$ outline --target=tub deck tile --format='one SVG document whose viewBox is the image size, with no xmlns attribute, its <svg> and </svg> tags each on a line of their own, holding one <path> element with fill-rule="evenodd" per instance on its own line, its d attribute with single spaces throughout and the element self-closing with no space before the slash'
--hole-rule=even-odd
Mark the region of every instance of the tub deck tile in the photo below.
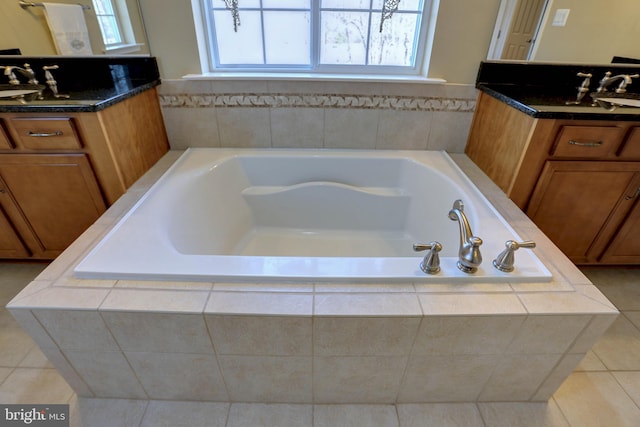
<svg viewBox="0 0 640 427">
<path fill-rule="evenodd" d="M 419 297 L 425 315 L 484 315 L 517 314 L 526 314 L 527 312 L 524 306 L 520 301 L 517 296 L 512 294 L 420 294 Z"/>
<path fill-rule="evenodd" d="M 412 294 L 344 294 L 316 294 L 314 298 L 314 315 L 319 316 L 374 316 L 378 317 L 395 316 L 422 316 L 422 311 L 417 296 Z"/>
<path fill-rule="evenodd" d="M 311 316 L 313 308 L 313 296 L 309 294 L 261 292 L 217 292 L 213 291 L 211 296 L 204 310 L 205 314 L 227 314 L 277 316 L 283 315 L 304 316 Z"/>
<path fill-rule="evenodd" d="M 112 290 L 100 306 L 100 311 L 115 311 L 154 312 L 187 313 L 202 313 L 210 292 L 198 291 L 171 291 L 169 290 L 157 291 L 141 289 L 121 289 L 117 288 Z"/>
</svg>

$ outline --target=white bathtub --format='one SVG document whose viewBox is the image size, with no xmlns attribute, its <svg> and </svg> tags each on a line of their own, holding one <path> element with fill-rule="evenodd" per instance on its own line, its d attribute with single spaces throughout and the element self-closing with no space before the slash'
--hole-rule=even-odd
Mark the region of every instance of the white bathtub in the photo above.
<svg viewBox="0 0 640 427">
<path fill-rule="evenodd" d="M 516 254 L 516 270 L 511 273 L 500 272 L 492 266 L 492 261 L 504 248 L 505 240 L 522 240 L 444 152 L 406 151 L 270 150 L 208 149 L 189 149 L 81 262 L 74 270 L 75 277 L 150 280 L 253 281 L 448 282 L 502 282 L 549 281 L 552 276 L 535 255 L 535 250 L 520 249 Z M 456 266 L 459 243 L 459 224 L 447 217 L 455 199 L 462 199 L 474 234 L 483 239 L 482 252 L 484 261 L 475 274 L 462 273 Z M 444 246 L 440 254 L 442 270 L 437 274 L 428 276 L 418 268 L 424 254 L 413 252 L 412 243 L 438 241 Z"/>
</svg>

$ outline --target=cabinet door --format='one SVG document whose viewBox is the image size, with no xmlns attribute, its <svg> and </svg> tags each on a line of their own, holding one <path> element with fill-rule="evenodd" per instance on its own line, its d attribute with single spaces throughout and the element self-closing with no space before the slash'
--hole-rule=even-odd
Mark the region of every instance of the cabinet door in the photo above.
<svg viewBox="0 0 640 427">
<path fill-rule="evenodd" d="M 602 263 L 611 264 L 640 264 L 640 204 L 636 201 L 634 207 L 612 240 L 609 246 L 604 253 L 600 260 Z M 625 196 L 625 200 L 637 199 L 640 196 L 636 193 Z"/>
<path fill-rule="evenodd" d="M 106 207 L 87 158 L 84 154 L 66 155 L 40 155 L 34 154 L 26 155 L 9 154 L 0 156 L 0 176 L 5 183 L 19 209 L 21 218 L 11 218 L 14 224 L 24 224 L 17 229 L 31 247 L 34 257 L 51 259 L 58 255 L 69 245 L 105 211 Z M 36 238 L 28 238 L 29 233 Z"/>
<path fill-rule="evenodd" d="M 0 149 L 9 149 L 13 148 L 13 147 L 4 129 L 3 124 L 1 119 L 0 121 Z"/>
<path fill-rule="evenodd" d="M 3 203 L 11 203 L 11 201 L 5 199 L 9 196 L 7 190 L 0 185 L 0 258 L 25 258 L 30 256 L 30 254 L 14 227 L 7 217 L 2 206 Z"/>
<path fill-rule="evenodd" d="M 625 207 L 620 202 L 631 189 L 636 179 L 636 174 L 640 169 L 639 165 L 629 162 L 561 161 L 548 161 L 545 166 L 531 199 L 527 214 L 550 239 L 575 263 L 586 263 L 595 262 L 595 257 L 600 254 L 593 254 L 588 251 L 596 240 L 610 240 L 612 232 L 606 237 L 601 232 L 610 219 L 619 218 L 629 206 Z"/>
</svg>

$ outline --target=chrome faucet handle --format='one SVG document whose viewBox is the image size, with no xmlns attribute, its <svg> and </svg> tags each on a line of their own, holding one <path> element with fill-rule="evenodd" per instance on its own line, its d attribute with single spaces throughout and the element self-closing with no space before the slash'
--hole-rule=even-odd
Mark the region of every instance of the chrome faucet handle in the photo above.
<svg viewBox="0 0 640 427">
<path fill-rule="evenodd" d="M 511 240 L 506 240 L 505 245 L 506 249 L 501 252 L 493 261 L 494 267 L 499 270 L 505 272 L 512 272 L 514 269 L 514 261 L 515 257 L 514 252 L 520 248 L 536 248 L 536 243 L 532 241 L 528 241 L 518 242 Z"/>
<path fill-rule="evenodd" d="M 57 84 L 50 70 L 54 70 L 59 68 L 59 66 L 58 65 L 54 65 L 52 66 L 44 66 L 41 68 L 45 71 L 45 75 L 46 83 L 50 85 L 51 86 L 56 86 Z"/>
<path fill-rule="evenodd" d="M 585 94 L 589 92 L 590 80 L 593 74 L 589 73 L 585 73 L 579 72 L 575 76 L 584 78 L 584 79 L 579 87 L 577 87 L 578 92 L 576 98 L 576 100 L 572 101 L 566 101 L 565 104 L 568 105 L 576 105 L 580 104 Z"/>
<path fill-rule="evenodd" d="M 413 244 L 413 250 L 417 252 L 422 251 L 428 251 L 420 265 L 422 271 L 428 274 L 437 274 L 440 270 L 440 264 L 439 253 L 442 249 L 442 244 L 436 241 L 433 241 L 426 244 Z"/>
<path fill-rule="evenodd" d="M 60 67 L 57 65 L 50 66 L 43 66 L 42 68 L 45 72 L 45 76 L 46 82 L 53 94 L 55 98 L 69 98 L 69 95 L 63 95 L 58 93 L 57 83 L 52 74 L 49 70 L 56 70 Z"/>
</svg>

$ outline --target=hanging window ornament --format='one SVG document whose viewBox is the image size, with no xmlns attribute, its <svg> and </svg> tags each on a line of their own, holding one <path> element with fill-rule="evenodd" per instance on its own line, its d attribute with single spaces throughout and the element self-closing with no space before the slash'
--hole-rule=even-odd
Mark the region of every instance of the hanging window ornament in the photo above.
<svg viewBox="0 0 640 427">
<path fill-rule="evenodd" d="M 240 21 L 238 9 L 238 0 L 223 0 L 227 9 L 231 11 L 233 21 L 234 31 L 235 32 L 237 32 L 237 28 L 240 24 Z"/>
<path fill-rule="evenodd" d="M 384 0 L 383 4 L 382 13 L 380 24 L 380 32 L 383 32 L 383 27 L 384 21 L 391 18 L 394 12 L 396 12 L 398 8 L 400 0 Z"/>
</svg>

